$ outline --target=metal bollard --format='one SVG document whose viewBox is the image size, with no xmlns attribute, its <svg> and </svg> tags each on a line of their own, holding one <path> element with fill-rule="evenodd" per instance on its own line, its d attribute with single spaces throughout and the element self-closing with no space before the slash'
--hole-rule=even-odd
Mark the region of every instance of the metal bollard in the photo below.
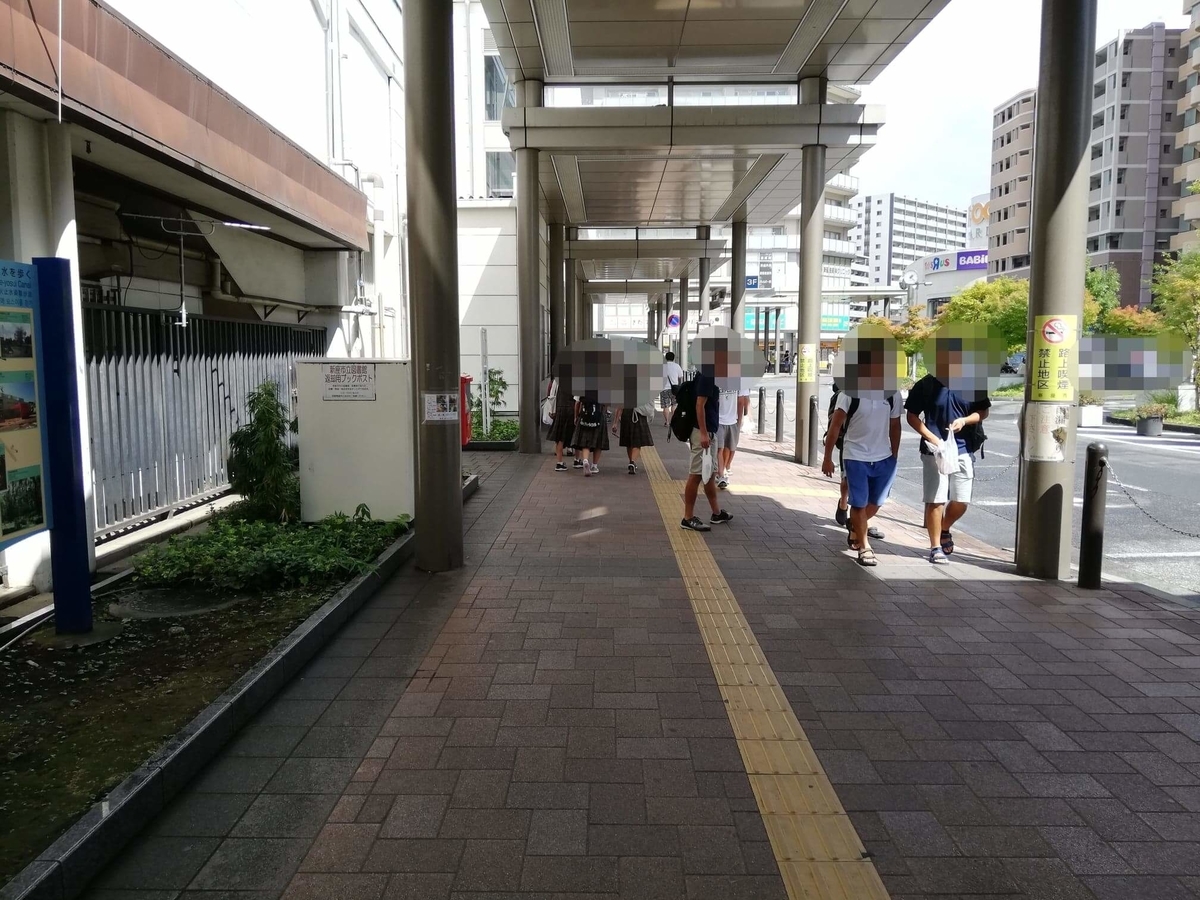
<svg viewBox="0 0 1200 900">
<path fill-rule="evenodd" d="M 1082 588 L 1099 589 L 1101 585 L 1108 471 L 1108 449 L 1104 443 L 1094 442 L 1087 446 L 1082 515 L 1078 586 Z"/>
<path fill-rule="evenodd" d="M 809 409 L 808 432 L 808 466 L 817 468 L 820 464 L 819 411 L 819 400 L 817 395 L 810 396 Z"/>
<path fill-rule="evenodd" d="M 781 389 L 776 391 L 776 418 L 775 443 L 783 443 L 785 417 L 784 408 L 784 391 Z"/>
<path fill-rule="evenodd" d="M 765 429 L 766 413 L 765 409 L 766 397 L 766 390 L 765 386 L 760 386 L 758 390 L 758 408 L 757 431 L 759 435 L 765 434 Z"/>
</svg>

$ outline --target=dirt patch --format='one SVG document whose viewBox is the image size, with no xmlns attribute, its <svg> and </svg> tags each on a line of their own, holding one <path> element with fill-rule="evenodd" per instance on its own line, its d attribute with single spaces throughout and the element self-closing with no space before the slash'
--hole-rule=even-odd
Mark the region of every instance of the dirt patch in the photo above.
<svg viewBox="0 0 1200 900">
<path fill-rule="evenodd" d="M 335 592 L 334 588 L 256 597 L 218 611 L 178 618 L 127 619 L 119 636 L 98 645 L 67 650 L 48 648 L 35 633 L 0 656 L 0 886 L 10 879 L 79 817 L 225 690 Z M 113 621 L 107 607 L 117 597 L 109 596 L 94 602 L 96 621 Z"/>
</svg>

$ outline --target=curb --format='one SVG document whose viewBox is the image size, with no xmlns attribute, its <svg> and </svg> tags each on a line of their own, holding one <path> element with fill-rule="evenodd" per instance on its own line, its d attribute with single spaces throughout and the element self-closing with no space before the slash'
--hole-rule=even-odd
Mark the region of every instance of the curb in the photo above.
<svg viewBox="0 0 1200 900">
<path fill-rule="evenodd" d="M 1200 426 L 1187 425 L 1183 424 L 1175 424 L 1164 422 L 1163 427 L 1164 432 L 1168 431 L 1172 432 L 1194 434 L 1200 434 Z M 1124 419 L 1120 419 L 1106 414 L 1104 421 L 1108 424 L 1112 424 L 1123 425 L 1129 427 L 1136 427 L 1135 423 Z"/>
<path fill-rule="evenodd" d="M 285 686 L 415 551 L 412 529 L 378 556 L 374 570 L 351 581 L 285 638 L 155 754 L 94 806 L 0 891 L 0 900 L 70 900 L 80 895 L 95 876 L 140 832 L 257 712 Z"/>
<path fill-rule="evenodd" d="M 471 440 L 462 448 L 467 451 L 516 451 L 518 446 L 518 440 L 506 441 L 475 441 Z"/>
<path fill-rule="evenodd" d="M 476 474 L 471 474 L 467 480 L 463 482 L 462 493 L 464 503 L 474 495 L 478 490 L 480 486 L 480 477 Z"/>
</svg>

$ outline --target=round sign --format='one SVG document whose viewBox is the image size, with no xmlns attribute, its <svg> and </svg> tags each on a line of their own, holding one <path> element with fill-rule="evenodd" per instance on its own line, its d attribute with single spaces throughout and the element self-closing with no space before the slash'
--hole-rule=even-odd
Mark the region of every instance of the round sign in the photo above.
<svg viewBox="0 0 1200 900">
<path fill-rule="evenodd" d="M 675 314 L 671 314 L 668 319 L 668 326 L 672 328 L 677 328 L 680 323 L 680 319 L 679 315 Z"/>
<path fill-rule="evenodd" d="M 813 355 L 813 346 L 805 344 L 800 346 L 800 355 L 805 357 L 809 357 Z"/>
<path fill-rule="evenodd" d="M 1042 328 L 1042 336 L 1047 343 L 1054 344 L 1059 344 L 1066 340 L 1068 333 L 1068 327 L 1062 319 L 1058 318 L 1051 318 L 1045 322 Z"/>
</svg>

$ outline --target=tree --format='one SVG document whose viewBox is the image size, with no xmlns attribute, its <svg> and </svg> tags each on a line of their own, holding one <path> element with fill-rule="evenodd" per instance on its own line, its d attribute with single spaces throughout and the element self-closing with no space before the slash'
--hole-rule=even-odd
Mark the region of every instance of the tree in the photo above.
<svg viewBox="0 0 1200 900">
<path fill-rule="evenodd" d="M 1101 323 L 1100 333 L 1108 335 L 1127 336 L 1150 336 L 1158 334 L 1164 330 L 1166 326 L 1161 315 L 1150 309 L 1140 309 L 1136 307 L 1119 307 L 1106 312 Z"/>
<path fill-rule="evenodd" d="M 1165 325 L 1181 335 L 1194 355 L 1200 353 L 1200 250 L 1192 249 L 1181 253 L 1156 266 L 1152 286 L 1156 306 Z M 1193 365 L 1193 377 L 1200 392 L 1200 365 Z"/>
<path fill-rule="evenodd" d="M 993 281 L 975 283 L 965 288 L 951 298 L 938 316 L 937 322 L 955 322 L 982 323 L 995 333 L 1005 344 L 1009 353 L 1025 350 L 1029 325 L 1029 280 L 1001 277 Z M 1101 318 L 1100 304 L 1085 290 L 1082 329 L 1086 333 L 1094 331 Z"/>
<path fill-rule="evenodd" d="M 1085 290 L 1097 302 L 1099 315 L 1096 325 L 1101 326 L 1109 312 L 1119 307 L 1120 303 L 1121 282 L 1119 272 L 1115 267 L 1091 267 L 1089 258 L 1085 278 Z"/>
</svg>

